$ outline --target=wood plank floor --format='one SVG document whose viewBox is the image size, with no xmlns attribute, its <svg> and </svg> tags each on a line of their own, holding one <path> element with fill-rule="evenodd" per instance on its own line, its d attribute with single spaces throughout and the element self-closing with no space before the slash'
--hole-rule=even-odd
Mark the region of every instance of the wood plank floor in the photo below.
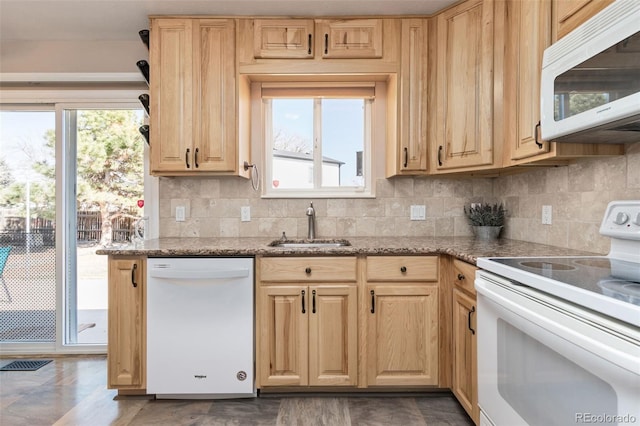
<svg viewBox="0 0 640 426">
<path fill-rule="evenodd" d="M 471 426 L 472 422 L 453 397 L 449 393 L 421 396 L 401 397 L 352 395 L 343 397 L 327 396 L 311 396 L 297 397 L 267 396 L 251 399 L 223 400 L 154 400 L 147 397 L 134 397 L 114 399 L 116 391 L 106 389 L 106 358 L 102 356 L 71 356 L 53 358 L 54 361 L 33 372 L 0 372 L 0 426 L 71 425 L 75 426 L 122 425 L 329 425 L 343 426 L 350 425 L 393 426 L 426 425 L 430 426 L 453 425 Z M 8 364 L 12 359 L 0 357 L 0 367 Z"/>
</svg>

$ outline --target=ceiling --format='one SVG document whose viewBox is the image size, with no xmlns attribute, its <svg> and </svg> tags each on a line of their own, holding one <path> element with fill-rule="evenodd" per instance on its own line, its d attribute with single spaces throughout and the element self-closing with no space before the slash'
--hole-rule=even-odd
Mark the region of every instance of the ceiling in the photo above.
<svg viewBox="0 0 640 426">
<path fill-rule="evenodd" d="M 174 0 L 0 0 L 0 38 L 4 41 L 13 40 L 129 40 L 137 38 L 138 31 L 148 27 L 148 15 L 185 15 L 189 14 L 228 15 L 328 16 L 354 15 L 430 15 L 458 1 L 459 0 L 274 0 Z"/>
</svg>

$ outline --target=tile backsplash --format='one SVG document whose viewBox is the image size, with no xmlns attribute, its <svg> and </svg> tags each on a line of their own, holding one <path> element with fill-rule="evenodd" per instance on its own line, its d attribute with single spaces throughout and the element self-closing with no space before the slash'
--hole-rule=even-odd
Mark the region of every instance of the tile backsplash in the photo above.
<svg viewBox="0 0 640 426">
<path fill-rule="evenodd" d="M 568 166 L 544 168 L 496 178 L 480 178 L 402 177 L 377 180 L 375 199 L 262 199 L 247 180 L 240 178 L 160 178 L 160 237 L 280 237 L 284 231 L 290 238 L 304 238 L 307 232 L 306 208 L 312 200 L 316 211 L 316 234 L 318 238 L 369 236 L 468 236 L 472 234 L 463 212 L 463 206 L 472 202 L 503 202 L 509 213 L 503 236 L 508 238 L 603 253 L 608 252 L 609 240 L 599 235 L 598 230 L 607 202 L 617 199 L 640 199 L 640 143 L 628 145 L 626 155 L 617 157 L 579 160 Z M 410 205 L 426 205 L 426 221 L 410 221 Z M 552 205 L 552 225 L 541 225 L 542 205 Z M 175 222 L 175 207 L 181 205 L 186 207 L 186 222 Z M 251 222 L 240 222 L 241 206 L 250 206 Z"/>
</svg>

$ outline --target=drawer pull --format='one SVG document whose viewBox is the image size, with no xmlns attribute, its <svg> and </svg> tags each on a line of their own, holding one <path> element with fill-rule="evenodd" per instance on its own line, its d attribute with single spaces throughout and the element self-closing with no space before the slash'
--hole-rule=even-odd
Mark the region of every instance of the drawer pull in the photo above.
<svg viewBox="0 0 640 426">
<path fill-rule="evenodd" d="M 316 290 L 313 290 L 312 293 L 312 313 L 316 314 Z"/>
<path fill-rule="evenodd" d="M 311 55 L 312 51 L 312 34 L 308 34 L 308 55 Z"/>
<path fill-rule="evenodd" d="M 312 271 L 313 270 L 309 267 L 308 266 L 305 270 L 305 273 L 308 275 L 310 275 Z"/>
<path fill-rule="evenodd" d="M 475 331 L 472 327 L 471 324 L 471 317 L 472 313 L 474 313 L 476 309 L 474 305 L 471 310 L 468 313 L 468 328 L 474 336 L 476 332 Z"/>
<path fill-rule="evenodd" d="M 465 279 L 465 275 L 461 273 L 460 272 L 457 276 L 457 279 L 460 280 L 460 281 Z"/>
<path fill-rule="evenodd" d="M 407 271 L 407 270 L 406 266 L 402 266 L 400 269 L 400 270 L 402 273 L 406 273 Z"/>
<path fill-rule="evenodd" d="M 370 291 L 371 297 L 371 309 L 370 311 L 372 314 L 375 313 L 375 294 L 374 290 L 372 290 Z"/>
<path fill-rule="evenodd" d="M 305 290 L 303 290 L 301 291 L 302 309 L 302 313 L 304 314 L 306 313 L 305 304 Z"/>
</svg>

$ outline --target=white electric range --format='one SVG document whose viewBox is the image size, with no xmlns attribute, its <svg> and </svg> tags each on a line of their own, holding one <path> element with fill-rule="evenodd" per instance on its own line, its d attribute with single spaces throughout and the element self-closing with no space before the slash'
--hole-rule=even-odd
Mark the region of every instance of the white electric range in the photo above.
<svg viewBox="0 0 640 426">
<path fill-rule="evenodd" d="M 475 284 L 478 294 L 478 396 L 481 413 L 481 424 L 507 425 L 626 424 L 640 424 L 640 291 L 640 201 L 617 201 L 609 203 L 599 233 L 611 238 L 611 248 L 608 256 L 479 258 L 476 263 L 482 270 L 477 273 Z"/>
</svg>

